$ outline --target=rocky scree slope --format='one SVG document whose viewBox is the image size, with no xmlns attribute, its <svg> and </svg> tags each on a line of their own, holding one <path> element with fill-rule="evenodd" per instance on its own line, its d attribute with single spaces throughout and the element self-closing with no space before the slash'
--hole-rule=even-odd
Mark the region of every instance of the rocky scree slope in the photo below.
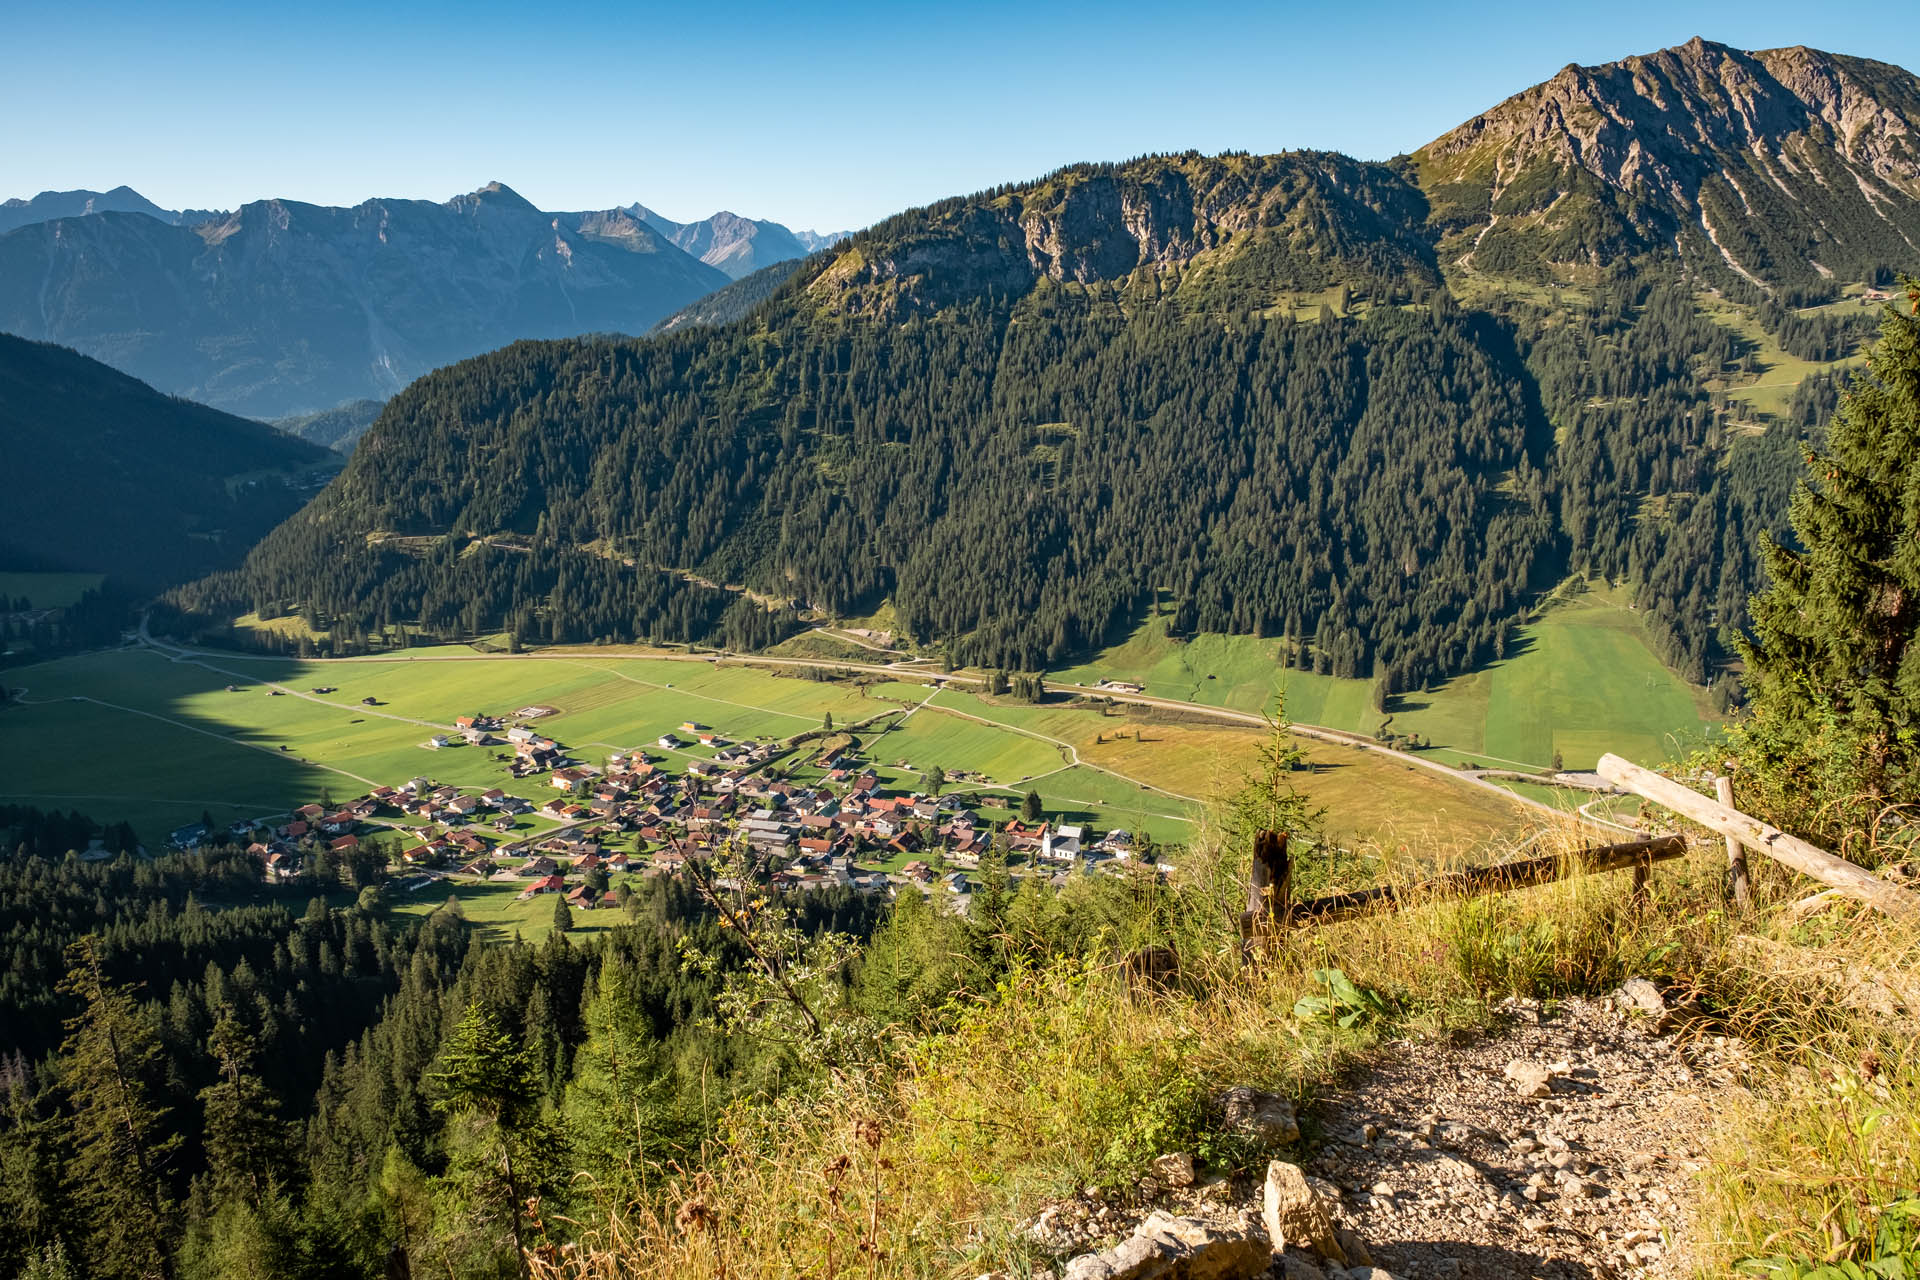
<svg viewBox="0 0 1920 1280">
<path fill-rule="evenodd" d="M 1688 1233 L 1692 1175 L 1701 1167 L 1717 1107 L 1740 1092 L 1751 1065 L 1745 1050 L 1641 978 L 1605 1000 L 1505 1001 L 1499 1024 L 1484 1036 L 1394 1043 L 1345 1088 L 1317 1102 L 1302 1128 L 1287 1100 L 1242 1089 L 1221 1095 L 1224 1122 L 1269 1146 L 1295 1146 L 1291 1159 L 1272 1162 L 1264 1182 L 1207 1175 L 1187 1151 L 1163 1155 L 1131 1200 L 1084 1196 L 1049 1206 L 1025 1227 L 1031 1242 L 1060 1259 L 1061 1280 L 1139 1280 L 1166 1275 L 1242 1280 L 1262 1274 L 1292 1280 L 1584 1280 L 1597 1276 L 1680 1277 L 1696 1274 Z"/>
<path fill-rule="evenodd" d="M 1858 280 L 1871 270 L 1920 257 L 1920 79 L 1897 66 L 1800 47 L 1748 52 L 1697 39 L 1681 46 L 1596 67 L 1572 66 L 1429 143 L 1412 156 L 1448 260 L 1491 274 L 1546 281 L 1572 268 L 1600 269 L 1634 257 L 1672 257 L 1711 282 L 1814 286 L 1825 279 Z"/>
</svg>

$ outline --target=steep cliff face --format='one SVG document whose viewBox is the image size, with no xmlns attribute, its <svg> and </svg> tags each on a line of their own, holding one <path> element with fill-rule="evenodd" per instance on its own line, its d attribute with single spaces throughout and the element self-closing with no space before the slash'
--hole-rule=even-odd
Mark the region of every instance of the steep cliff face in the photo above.
<svg viewBox="0 0 1920 1280">
<path fill-rule="evenodd" d="M 427 370 L 522 338 L 565 337 L 600 331 L 644 332 L 666 315 L 728 282 L 726 275 L 683 253 L 636 219 L 606 219 L 586 228 L 575 215 L 545 214 L 504 186 L 494 184 L 445 203 L 377 199 L 346 209 L 267 199 L 193 226 L 174 226 L 139 213 L 98 213 L 25 225 L 0 238 L 0 329 L 73 346 L 163 389 L 260 418 L 324 409 L 355 398 L 385 398 Z"/>
<path fill-rule="evenodd" d="M 1841 274 L 1854 277 L 1885 261 L 1889 244 L 1920 251 L 1920 80 L 1895 66 L 1798 47 L 1749 53 L 1697 39 L 1683 46 L 1598 67 L 1572 66 L 1431 142 L 1413 157 L 1449 255 L 1478 270 L 1547 278 L 1567 268 L 1604 268 L 1630 255 L 1677 252 L 1689 267 L 1710 278 L 1793 285 Z"/>
<path fill-rule="evenodd" d="M 1338 282 L 1369 282 L 1385 288 L 1413 288 L 1438 279 L 1421 228 L 1427 205 L 1418 190 L 1390 169 L 1330 154 L 1294 153 L 1280 156 L 1156 157 L 1114 166 L 1075 166 L 1030 185 L 989 192 L 911 212 L 858 235 L 809 285 L 818 300 L 836 309 L 893 313 L 936 309 L 966 298 L 1021 294 L 1043 279 L 1085 285 L 1122 282 L 1143 270 L 1157 281 L 1213 282 L 1224 287 L 1203 292 L 1206 305 L 1267 307 L 1284 291 L 1321 289 Z"/>
</svg>

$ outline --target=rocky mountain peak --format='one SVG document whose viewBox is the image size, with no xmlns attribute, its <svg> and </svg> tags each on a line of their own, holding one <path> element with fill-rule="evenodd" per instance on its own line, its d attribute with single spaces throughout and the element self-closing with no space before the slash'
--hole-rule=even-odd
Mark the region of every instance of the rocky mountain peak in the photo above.
<svg viewBox="0 0 1920 1280">
<path fill-rule="evenodd" d="M 1696 37 L 1683 45 L 1598 66 L 1572 65 L 1429 143 L 1413 156 L 1423 185 L 1434 197 L 1441 228 L 1482 235 L 1502 223 L 1528 219 L 1549 234 L 1548 259 L 1597 267 L 1620 255 L 1681 241 L 1681 253 L 1759 283 L 1818 274 L 1814 262 L 1858 256 L 1865 226 L 1891 223 L 1913 243 L 1920 237 L 1920 80 L 1896 66 L 1800 47 L 1748 52 Z M 1766 225 L 1774 245 L 1748 245 L 1747 222 Z"/>
<path fill-rule="evenodd" d="M 468 194 L 449 201 L 449 205 L 456 208 L 474 208 L 483 207 L 537 215 L 541 212 L 534 205 L 505 184 L 496 180 L 488 183 Z"/>
</svg>

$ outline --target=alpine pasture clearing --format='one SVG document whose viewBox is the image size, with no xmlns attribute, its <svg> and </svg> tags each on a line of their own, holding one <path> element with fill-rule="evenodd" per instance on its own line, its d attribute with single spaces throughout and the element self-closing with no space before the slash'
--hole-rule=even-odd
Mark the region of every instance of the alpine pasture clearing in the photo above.
<svg viewBox="0 0 1920 1280">
<path fill-rule="evenodd" d="M 1706 738 L 1715 725 L 1703 691 L 1678 678 L 1650 649 L 1644 625 L 1622 589 L 1592 589 L 1552 603 L 1534 621 L 1517 631 L 1507 657 L 1427 691 L 1408 692 L 1395 698 L 1390 730 L 1429 739 L 1435 759 L 1545 770 L 1559 751 L 1566 768 L 1584 768 L 1607 751 L 1655 764 Z M 1204 634 L 1184 642 L 1166 635 L 1164 617 L 1154 616 L 1129 639 L 1082 665 L 1051 673 L 1055 680 L 1090 685 L 1102 679 L 1137 681 L 1152 695 L 1254 712 L 1272 710 L 1282 697 L 1290 720 L 1366 735 L 1378 734 L 1384 717 L 1372 707 L 1370 681 L 1315 675 L 1278 664 L 1279 640 Z"/>
<path fill-rule="evenodd" d="M 450 896 L 458 901 L 462 916 L 474 925 L 479 938 L 491 942 L 511 941 L 516 935 L 529 942 L 541 942 L 553 929 L 556 895 L 544 892 L 524 902 L 517 900 L 527 882 L 479 881 L 467 878 L 434 880 L 416 889 L 406 889 L 406 876 L 389 885 L 391 908 L 397 914 L 424 918 L 443 906 Z M 629 922 L 624 911 L 614 908 L 570 909 L 573 934 L 595 934 Z M 633 877 L 614 877 L 615 885 Z"/>
<path fill-rule="evenodd" d="M 1727 397 L 1745 402 L 1756 412 L 1782 418 L 1789 410 L 1795 390 L 1808 376 L 1864 368 L 1864 355 L 1853 356 L 1830 362 L 1808 361 L 1783 350 L 1775 334 L 1769 333 L 1749 309 L 1714 299 L 1701 299 L 1701 312 L 1751 344 L 1755 376 L 1747 383 L 1732 383 L 1726 387 Z M 1877 314 L 1884 304 L 1868 303 L 1863 296 L 1849 296 L 1827 307 L 1808 309 L 1812 311 L 1841 310 Z"/>
</svg>

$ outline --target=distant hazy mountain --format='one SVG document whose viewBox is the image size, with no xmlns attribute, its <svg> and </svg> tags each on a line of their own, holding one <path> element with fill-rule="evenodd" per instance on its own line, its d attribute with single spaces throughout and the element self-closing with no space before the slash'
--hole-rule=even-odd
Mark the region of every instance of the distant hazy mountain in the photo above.
<svg viewBox="0 0 1920 1280">
<path fill-rule="evenodd" d="M 6 519 L 0 522 L 0 566 L 107 572 L 132 586 L 154 588 L 236 564 L 262 533 L 294 511 L 339 464 L 337 456 L 261 424 L 167 395 L 72 350 L 0 334 L 0 457 L 6 458 Z"/>
<path fill-rule="evenodd" d="M 100 211 L 23 225 L 0 236 L 0 329 L 69 345 L 169 391 L 248 416 L 271 418 L 326 409 L 357 398 L 384 398 L 433 368 L 519 340 L 609 332 L 642 333 L 679 308 L 728 282 L 729 276 L 687 254 L 637 219 L 627 218 L 616 234 L 579 230 L 580 216 L 546 214 L 498 183 L 446 202 L 374 199 L 348 209 L 268 199 L 188 228 L 148 212 Z"/>
<path fill-rule="evenodd" d="M 24 225 L 100 213 L 141 213 L 171 225 L 189 224 L 221 216 L 217 211 L 197 210 L 176 211 L 161 208 L 123 184 L 106 192 L 82 190 L 60 192 L 46 191 L 29 199 L 13 198 L 0 202 L 0 235 Z"/>
<path fill-rule="evenodd" d="M 385 401 L 374 399 L 361 399 L 348 402 L 331 409 L 276 419 L 269 424 L 286 433 L 340 453 L 350 453 L 354 445 L 377 418 L 385 405 Z"/>
<path fill-rule="evenodd" d="M 622 211 L 646 223 L 681 249 L 738 280 L 774 263 L 804 257 L 844 238 L 847 233 L 796 232 L 777 222 L 745 218 L 724 210 L 696 223 L 676 223 L 637 203 Z"/>
</svg>

